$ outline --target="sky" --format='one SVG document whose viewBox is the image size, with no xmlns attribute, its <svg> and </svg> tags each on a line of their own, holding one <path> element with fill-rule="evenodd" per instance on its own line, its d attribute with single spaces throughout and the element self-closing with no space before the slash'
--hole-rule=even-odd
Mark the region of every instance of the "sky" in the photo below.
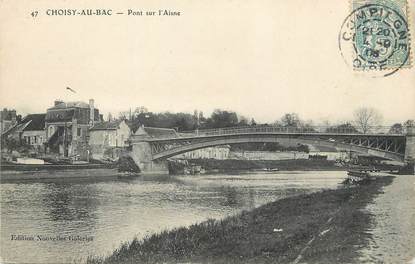
<svg viewBox="0 0 415 264">
<path fill-rule="evenodd" d="M 206 116 L 216 108 L 232 110 L 261 122 L 272 122 L 288 112 L 296 112 L 304 119 L 311 119 L 317 122 L 328 120 L 333 122 L 351 119 L 353 111 L 362 106 L 375 108 L 383 115 L 385 123 L 399 122 L 415 118 L 415 68 L 402 69 L 386 78 L 373 78 L 368 75 L 356 73 L 347 66 L 339 51 L 337 38 L 344 20 L 350 12 L 349 0 L 288 0 L 274 1 L 270 0 L 156 1 L 54 1 L 1 0 L 0 8 L 0 107 L 14 108 L 21 113 L 40 113 L 52 106 L 55 99 L 88 101 L 89 97 L 95 99 L 95 104 L 105 116 L 109 111 L 113 114 L 140 106 L 145 106 L 151 111 L 192 112 L 196 109 L 203 111 Z M 164 9 L 181 12 L 181 16 L 142 16 L 114 15 L 109 17 L 85 16 L 47 16 L 45 10 L 52 9 L 89 9 L 102 8 L 127 13 L 128 9 L 146 11 Z M 415 9 L 412 1 L 408 1 L 411 16 L 409 22 L 414 36 Z M 76 90 L 76 95 L 66 90 L 68 86 Z M 30 14 L 34 11 L 40 12 L 35 19 Z"/>
</svg>

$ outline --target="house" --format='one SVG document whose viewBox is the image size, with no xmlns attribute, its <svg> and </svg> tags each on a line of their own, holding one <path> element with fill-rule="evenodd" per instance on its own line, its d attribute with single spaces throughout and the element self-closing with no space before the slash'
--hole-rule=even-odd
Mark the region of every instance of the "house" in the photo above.
<svg viewBox="0 0 415 264">
<path fill-rule="evenodd" d="M 178 137 L 178 136 L 177 132 L 173 129 L 168 128 L 164 128 L 146 127 L 143 126 L 138 129 L 143 129 L 148 136 L 152 138 L 173 138 Z"/>
<path fill-rule="evenodd" d="M 46 141 L 45 120 L 46 114 L 28 114 L 23 120 L 13 127 L 8 130 L 4 135 L 9 139 L 13 139 L 21 144 L 23 143 L 31 147 L 35 150 L 39 152 L 44 152 L 44 145 Z"/>
<path fill-rule="evenodd" d="M 48 109 L 46 114 L 45 123 L 47 143 L 47 152 L 51 154 L 56 154 L 62 157 L 71 157 L 75 159 L 79 159 L 86 160 L 89 156 L 88 142 L 89 128 L 102 121 L 102 117 L 99 113 L 99 110 L 94 107 L 94 100 L 90 99 L 88 104 L 80 101 L 70 102 L 65 102 L 58 100 L 55 101 L 54 106 Z"/>
<path fill-rule="evenodd" d="M 4 109 L 0 111 L 0 133 L 2 134 L 7 131 L 15 125 L 17 124 L 17 121 L 16 110 L 9 110 L 6 108 L 4 108 Z"/>
<path fill-rule="evenodd" d="M 320 159 L 322 158 L 326 160 L 335 161 L 349 161 L 350 159 L 350 153 L 346 151 L 340 151 L 335 148 L 331 147 L 320 146 L 316 147 L 312 146 L 309 146 L 310 151 L 309 152 L 309 158 L 312 159 Z"/>
<path fill-rule="evenodd" d="M 254 160 L 286 160 L 303 159 L 307 159 L 309 158 L 309 154 L 304 152 L 294 151 L 231 151 L 229 155 L 230 160 L 231 159 Z"/>
<path fill-rule="evenodd" d="M 211 159 L 224 160 L 229 158 L 230 149 L 230 145 L 223 145 L 221 146 L 209 147 L 195 150 L 178 155 L 177 155 L 172 158 L 183 159 Z"/>
<path fill-rule="evenodd" d="M 45 122 L 45 120 L 46 114 L 31 114 L 27 116 L 21 122 L 26 124 L 25 125 L 24 129 L 22 130 L 21 139 L 25 141 L 28 145 L 34 146 L 38 148 L 43 148 L 46 141 Z"/>
<path fill-rule="evenodd" d="M 159 139 L 166 138 L 175 138 L 179 137 L 179 135 L 174 129 L 166 128 L 146 127 L 142 125 L 134 132 L 134 137 L 139 138 L 148 139 L 155 138 Z"/>
<path fill-rule="evenodd" d="M 129 146 L 128 141 L 131 131 L 125 120 L 121 121 L 116 121 L 96 123 L 89 131 L 89 144 L 91 152 L 93 158 L 101 158 L 105 156 L 109 156 L 113 158 L 118 158 L 121 150 Z"/>
</svg>

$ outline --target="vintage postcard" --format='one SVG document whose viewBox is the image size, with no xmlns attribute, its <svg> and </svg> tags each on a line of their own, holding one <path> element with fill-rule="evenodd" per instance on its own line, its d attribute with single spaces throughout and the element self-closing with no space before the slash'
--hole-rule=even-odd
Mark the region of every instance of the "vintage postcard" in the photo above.
<svg viewBox="0 0 415 264">
<path fill-rule="evenodd" d="M 216 0 L 208 1 L 186 0 L 105 0 L 0 0 L 0 125 L 1 141 L 0 182 L 0 263 L 68 263 L 97 264 L 154 263 L 415 263 L 415 61 L 415 2 L 411 0 Z"/>
</svg>

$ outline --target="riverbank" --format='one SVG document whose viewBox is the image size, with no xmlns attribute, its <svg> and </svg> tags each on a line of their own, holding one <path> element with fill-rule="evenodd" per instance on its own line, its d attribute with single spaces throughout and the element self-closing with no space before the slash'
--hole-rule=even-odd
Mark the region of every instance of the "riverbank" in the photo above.
<svg viewBox="0 0 415 264">
<path fill-rule="evenodd" d="M 230 159 L 226 160 L 206 159 L 188 159 L 186 163 L 200 166 L 209 173 L 222 172 L 234 172 L 269 169 L 277 169 L 281 171 L 292 171 L 296 170 L 301 171 L 318 171 L 345 170 L 348 168 L 335 166 L 335 161 L 321 160 L 296 159 L 294 160 L 242 160 Z M 175 174 L 183 174 L 184 166 L 183 162 L 171 161 L 169 164 L 170 173 Z"/>
<path fill-rule="evenodd" d="M 238 215 L 221 220 L 209 220 L 199 224 L 195 224 L 187 228 L 180 228 L 153 235 L 143 240 L 136 239 L 129 243 L 124 244 L 110 256 L 105 258 L 95 257 L 88 258 L 87 263 L 164 263 L 190 262 L 215 263 L 296 263 L 300 262 L 317 263 L 342 263 L 356 261 L 358 257 L 356 252 L 366 244 L 369 238 L 366 229 L 370 223 L 370 215 L 362 209 L 382 191 L 382 187 L 392 183 L 393 177 L 380 177 L 366 185 L 349 188 L 343 188 L 283 199 L 265 205 L 248 212 L 245 211 Z"/>
<path fill-rule="evenodd" d="M 60 167 L 56 168 L 54 167 L 48 167 L 47 169 L 43 168 L 38 170 L 34 169 L 22 170 L 13 170 L 1 171 L 0 183 L 11 183 L 15 182 L 36 181 L 55 179 L 71 179 L 78 178 L 93 179 L 116 178 L 119 176 L 117 168 L 94 167 L 90 168 L 74 167 L 69 166 L 64 168 Z"/>
<path fill-rule="evenodd" d="M 89 169 L 111 169 L 116 168 L 116 164 L 104 164 L 89 163 L 85 164 L 0 164 L 0 170 L 3 172 L 10 172 L 39 171 L 71 170 L 78 169 L 82 170 Z"/>
</svg>

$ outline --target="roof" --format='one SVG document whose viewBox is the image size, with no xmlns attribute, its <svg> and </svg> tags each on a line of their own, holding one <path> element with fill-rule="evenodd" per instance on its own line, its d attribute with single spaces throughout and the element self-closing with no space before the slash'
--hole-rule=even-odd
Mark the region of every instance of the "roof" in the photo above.
<svg viewBox="0 0 415 264">
<path fill-rule="evenodd" d="M 174 129 L 164 128 L 146 127 L 144 127 L 144 131 L 150 136 L 156 138 L 176 137 L 178 136 L 175 130 Z"/>
<path fill-rule="evenodd" d="M 45 118 L 46 114 L 29 114 L 19 123 L 10 128 L 1 135 L 3 136 L 7 136 L 11 134 L 20 133 L 24 131 L 37 131 L 44 130 L 45 128 Z"/>
<path fill-rule="evenodd" d="M 123 121 L 113 121 L 109 122 L 103 122 L 97 123 L 89 130 L 114 130 L 118 129 L 120 124 Z"/>
<path fill-rule="evenodd" d="M 64 102 L 57 104 L 57 105 L 50 108 L 48 110 L 58 109 L 75 108 L 89 108 L 89 104 L 86 103 L 81 101 L 75 101 L 71 102 Z"/>
<path fill-rule="evenodd" d="M 27 126 L 29 122 L 25 122 L 27 123 L 22 123 L 16 124 L 8 129 L 8 130 L 2 133 L 2 137 L 8 137 L 9 135 L 22 132 L 26 126 Z"/>
<path fill-rule="evenodd" d="M 53 109 L 57 111 L 48 111 L 50 110 L 49 108 L 46 116 L 46 120 L 49 122 L 63 122 L 72 121 L 73 117 L 75 116 L 75 112 L 74 109 Z"/>
<path fill-rule="evenodd" d="M 21 123 L 24 124 L 29 123 L 22 129 L 25 131 L 33 131 L 44 130 L 45 128 L 45 118 L 46 114 L 29 114 L 23 119 Z"/>
</svg>

